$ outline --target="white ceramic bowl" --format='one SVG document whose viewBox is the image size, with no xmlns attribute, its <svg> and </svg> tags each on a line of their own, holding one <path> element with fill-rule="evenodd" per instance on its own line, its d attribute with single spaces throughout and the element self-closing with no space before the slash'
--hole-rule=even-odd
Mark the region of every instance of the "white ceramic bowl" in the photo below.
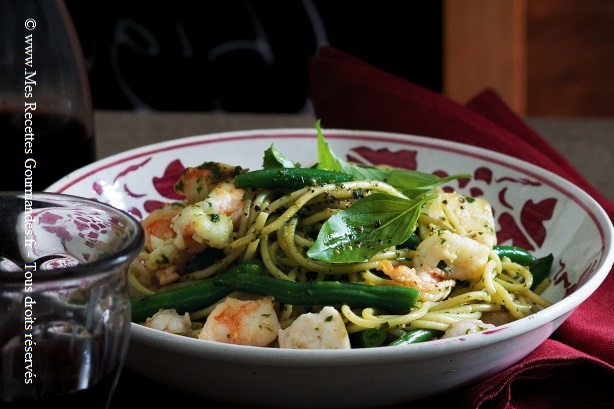
<svg viewBox="0 0 614 409">
<path fill-rule="evenodd" d="M 463 186 L 456 180 L 449 186 L 460 192 L 486 198 L 493 206 L 498 226 L 502 228 L 499 244 L 515 244 L 533 250 L 536 256 L 554 255 L 553 284 L 542 296 L 555 304 L 533 315 L 489 331 L 408 346 L 345 350 L 286 350 L 212 343 L 165 333 L 133 324 L 127 366 L 146 376 L 187 392 L 237 404 L 277 407 L 313 408 L 376 407 L 407 402 L 482 380 L 501 371 L 525 357 L 552 334 L 559 326 L 602 282 L 613 264 L 612 237 L 613 227 L 603 209 L 583 191 L 554 174 L 514 158 L 470 146 L 424 137 L 379 132 L 323 129 L 325 138 L 338 156 L 367 163 L 382 162 L 428 172 L 473 173 L 475 178 Z M 183 167 L 198 165 L 205 161 L 219 161 L 254 169 L 261 167 L 263 153 L 271 144 L 291 158 L 307 166 L 316 160 L 316 128 L 265 130 L 222 133 L 184 138 L 143 147 L 112 156 L 74 172 L 51 186 L 48 190 L 92 198 L 108 203 L 141 218 L 158 203 L 172 200 L 171 187 Z"/>
</svg>

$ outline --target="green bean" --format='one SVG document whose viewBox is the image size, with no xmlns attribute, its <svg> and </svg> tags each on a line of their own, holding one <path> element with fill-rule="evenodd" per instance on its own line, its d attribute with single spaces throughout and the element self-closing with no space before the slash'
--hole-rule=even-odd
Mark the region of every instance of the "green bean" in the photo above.
<svg viewBox="0 0 614 409">
<path fill-rule="evenodd" d="M 393 346 L 413 344 L 428 341 L 443 335 L 443 331 L 432 329 L 422 329 L 413 329 L 408 331 L 400 337 L 390 343 L 389 346 Z"/>
<path fill-rule="evenodd" d="M 209 278 L 170 290 L 161 291 L 157 293 L 140 298 L 134 298 L 131 300 L 132 312 L 131 318 L 133 322 L 141 322 L 153 315 L 161 309 L 168 309 L 173 308 L 180 314 L 182 314 L 204 308 L 217 302 L 232 292 L 232 288 L 215 284 L 213 278 Z M 239 273 L 256 274 L 261 273 L 264 269 L 262 263 L 254 261 L 240 264 L 221 274 L 231 276 Z"/>
<path fill-rule="evenodd" d="M 237 188 L 266 188 L 273 189 L 277 188 L 296 189 L 307 186 L 324 184 L 329 183 L 340 183 L 354 180 L 354 177 L 348 174 L 334 171 L 311 168 L 270 168 L 266 169 L 256 170 L 235 176 L 234 183 Z"/>
<path fill-rule="evenodd" d="M 511 261 L 519 264 L 525 266 L 530 266 L 536 261 L 536 257 L 528 251 L 522 248 L 514 246 L 494 246 L 493 249 L 496 254 L 501 258 L 504 257 L 508 257 Z"/>
<path fill-rule="evenodd" d="M 533 276 L 533 283 L 530 289 L 533 289 L 546 278 L 547 278 L 552 268 L 554 258 L 552 254 L 539 258 L 536 257 L 528 251 L 519 247 L 513 246 L 494 246 L 493 249 L 500 257 L 506 256 L 512 261 L 529 268 L 530 271 Z"/>
<path fill-rule="evenodd" d="M 384 329 L 369 328 L 358 333 L 357 336 L 358 343 L 363 347 L 369 348 L 383 346 L 388 336 L 388 332 Z"/>
<path fill-rule="evenodd" d="M 131 300 L 132 306 L 132 322 L 140 322 L 153 315 L 161 309 L 168 309 L 173 308 L 180 314 L 200 309 L 213 304 L 232 292 L 231 288 L 220 286 L 215 284 L 212 279 L 205 279 L 189 285 L 171 290 L 160 292 L 140 298 L 134 298 Z"/>
<path fill-rule="evenodd" d="M 552 254 L 548 255 L 537 259 L 531 267 L 530 265 L 530 271 L 533 276 L 533 283 L 530 289 L 535 289 L 544 279 L 548 277 L 550 272 L 552 268 L 554 258 Z"/>
<path fill-rule="evenodd" d="M 258 274 L 240 273 L 232 276 L 220 276 L 215 278 L 216 283 L 236 290 L 259 295 L 270 295 L 280 302 L 286 304 L 306 306 L 335 305 L 347 304 L 351 307 L 367 307 L 380 308 L 390 311 L 407 311 L 415 304 L 419 296 L 419 291 L 413 288 L 397 286 L 381 286 L 347 282 L 329 281 L 295 282 Z"/>
</svg>

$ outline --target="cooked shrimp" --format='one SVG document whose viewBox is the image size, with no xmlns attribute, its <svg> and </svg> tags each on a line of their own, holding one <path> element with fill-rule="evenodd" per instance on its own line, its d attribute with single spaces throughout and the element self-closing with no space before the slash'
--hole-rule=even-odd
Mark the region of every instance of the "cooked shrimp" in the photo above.
<svg viewBox="0 0 614 409">
<path fill-rule="evenodd" d="M 184 335 L 193 335 L 192 330 L 190 317 L 187 312 L 183 315 L 178 314 L 175 309 L 162 309 L 156 313 L 151 317 L 147 318 L 144 324 L 147 327 L 170 333 Z"/>
<path fill-rule="evenodd" d="M 457 280 L 466 281 L 475 281 L 481 278 L 488 262 L 491 250 L 489 246 L 469 237 L 460 235 L 447 230 L 439 230 L 435 229 L 417 246 L 413 259 L 414 268 L 404 265 L 393 266 L 389 261 L 382 261 L 378 268 L 395 281 L 420 290 L 420 301 L 440 301 L 449 295 Z"/>
<path fill-rule="evenodd" d="M 267 346 L 275 340 L 280 326 L 274 306 L 272 297 L 266 297 L 248 300 L 240 300 L 232 297 L 228 297 L 216 306 L 208 317 L 203 327 L 198 334 L 199 339 L 242 345 L 261 346 Z"/>
<path fill-rule="evenodd" d="M 141 223 L 145 233 L 145 245 L 148 250 L 151 251 L 165 240 L 174 238 L 176 235 L 175 231 L 171 228 L 171 220 L 185 207 L 181 204 L 177 203 L 169 203 L 153 211 L 146 216 Z"/>
<path fill-rule="evenodd" d="M 191 246 L 195 243 L 207 244 L 212 247 L 219 248 L 223 248 L 231 242 L 233 227 L 232 219 L 227 215 L 212 213 L 207 213 L 202 201 L 198 203 L 187 207 L 172 220 L 172 229 L 177 233 L 174 242 L 178 249 L 183 250 Z"/>
<path fill-rule="evenodd" d="M 167 266 L 157 269 L 151 273 L 157 278 L 159 285 L 163 286 L 171 283 L 178 280 L 181 275 L 178 269 L 178 265 L 167 265 Z"/>
<path fill-rule="evenodd" d="M 452 324 L 449 328 L 444 334 L 441 338 L 449 338 L 457 336 L 467 335 L 473 333 L 479 332 L 490 329 L 495 328 L 495 325 L 485 323 L 480 320 L 476 319 L 468 319 L 466 320 L 461 320 Z"/>
<path fill-rule="evenodd" d="M 238 225 L 243 210 L 245 190 L 235 188 L 234 183 L 220 183 L 212 190 L 205 200 L 205 204 L 210 207 L 211 213 L 224 214 L 231 218 L 235 227 Z"/>
<path fill-rule="evenodd" d="M 130 265 L 131 274 L 145 287 L 152 290 L 176 281 L 184 274 L 186 266 L 193 258 L 197 254 L 206 248 L 206 245 L 197 243 L 189 248 L 181 251 L 176 246 L 173 239 L 164 241 L 155 239 L 151 241 L 156 244 L 152 251 L 142 251 Z"/>
<path fill-rule="evenodd" d="M 382 260 L 379 264 L 377 268 L 393 280 L 403 285 L 417 289 L 420 292 L 419 301 L 438 301 L 442 300 L 449 295 L 456 282 L 454 279 L 443 279 L 445 274 L 441 269 L 424 267 L 419 270 L 405 265 L 394 266 L 389 260 Z"/>
<path fill-rule="evenodd" d="M 242 173 L 243 169 L 239 167 L 217 162 L 205 162 L 197 167 L 189 167 L 185 169 L 174 187 L 176 192 L 185 196 L 188 203 L 192 204 L 201 201 L 206 198 L 214 187 L 221 183 L 231 182 L 237 174 Z"/>
<path fill-rule="evenodd" d="M 443 230 L 428 237 L 419 244 L 416 250 L 413 261 L 417 271 L 426 268 L 431 268 L 440 267 L 441 263 L 445 263 L 448 273 L 447 278 L 455 279 L 465 281 L 477 280 L 482 277 L 483 272 L 489 259 L 491 248 L 479 242 L 468 237 L 464 237 L 446 230 Z"/>
<path fill-rule="evenodd" d="M 177 203 L 170 203 L 151 212 L 141 223 L 145 233 L 145 249 L 131 265 L 131 269 L 140 283 L 150 289 L 168 284 L 179 279 L 183 272 L 185 266 L 195 254 L 203 250 L 206 246 L 193 240 L 188 248 L 181 252 L 174 243 L 177 233 L 172 227 L 173 219 L 185 209 L 184 205 Z"/>
<path fill-rule="evenodd" d="M 221 183 L 213 188 L 203 200 L 186 207 L 172 219 L 171 226 L 176 233 L 175 242 L 176 246 L 182 250 L 190 246 L 195 242 L 208 245 L 217 248 L 223 248 L 230 243 L 235 225 L 239 222 L 244 202 L 243 196 L 245 192 L 241 189 L 236 189 L 232 183 Z"/>
<path fill-rule="evenodd" d="M 497 241 L 494 217 L 490 203 L 483 199 L 464 196 L 454 192 L 452 193 L 440 193 L 436 199 L 428 201 L 422 209 L 419 221 L 419 227 L 420 235 L 423 240 L 429 235 L 438 230 L 448 230 L 465 237 L 469 237 L 489 247 L 496 245 Z"/>
<path fill-rule="evenodd" d="M 301 315 L 287 328 L 278 330 L 278 339 L 280 348 L 300 349 L 351 349 L 349 336 L 340 313 L 334 307 L 326 306 L 318 313 L 306 313 Z"/>
<path fill-rule="evenodd" d="M 244 202 L 243 196 L 245 192 L 241 189 L 236 189 L 232 183 L 224 182 L 213 187 L 202 201 L 186 206 L 179 203 L 171 203 L 151 212 L 142 222 L 145 232 L 145 242 L 147 251 L 142 253 L 135 262 L 141 265 L 133 269 L 140 283 L 148 288 L 163 286 L 178 280 L 184 273 L 187 263 L 198 253 L 208 247 L 223 248 L 231 242 L 234 229 L 239 224 Z"/>
</svg>

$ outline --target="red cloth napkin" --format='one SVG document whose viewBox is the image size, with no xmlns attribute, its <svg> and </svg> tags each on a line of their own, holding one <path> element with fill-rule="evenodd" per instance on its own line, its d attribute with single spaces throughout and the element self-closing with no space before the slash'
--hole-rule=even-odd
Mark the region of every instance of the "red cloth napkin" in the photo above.
<svg viewBox="0 0 614 409">
<path fill-rule="evenodd" d="M 309 62 L 309 93 L 316 117 L 320 119 L 323 128 L 357 129 L 396 132 L 434 137 L 474 145 L 520 158 L 560 175 L 583 189 L 598 201 L 612 219 L 614 215 L 614 205 L 594 188 L 568 163 L 566 159 L 510 109 L 492 89 L 486 89 L 463 106 L 442 95 L 385 72 L 349 54 L 326 45 Z M 610 273 L 601 287 L 570 316 L 568 320 L 542 345 L 524 359 L 498 375 L 477 385 L 434 398 L 453 407 L 482 408 L 567 408 L 614 407 L 614 273 Z M 434 404 L 433 398 L 423 403 Z"/>
</svg>

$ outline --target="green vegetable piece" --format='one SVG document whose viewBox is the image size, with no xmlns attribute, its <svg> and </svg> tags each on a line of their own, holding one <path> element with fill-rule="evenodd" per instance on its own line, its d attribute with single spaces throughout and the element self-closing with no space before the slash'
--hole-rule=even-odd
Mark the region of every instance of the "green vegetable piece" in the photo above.
<svg viewBox="0 0 614 409">
<path fill-rule="evenodd" d="M 545 278 L 547 278 L 552 268 L 554 258 L 552 254 L 539 258 L 536 257 L 528 251 L 519 247 L 513 246 L 494 246 L 493 249 L 500 257 L 506 256 L 512 261 L 529 268 L 529 269 L 533 276 L 533 281 L 531 289 L 535 289 Z"/>
<path fill-rule="evenodd" d="M 406 247 L 412 250 L 414 250 L 417 248 L 421 241 L 420 237 L 416 233 L 412 233 L 410 237 L 400 246 L 402 247 Z"/>
<path fill-rule="evenodd" d="M 251 171 L 235 177 L 234 182 L 237 188 L 298 189 L 306 186 L 319 185 L 331 183 L 341 183 L 355 180 L 353 176 L 340 172 L 309 168 L 271 168 Z"/>
<path fill-rule="evenodd" d="M 313 246 L 307 251 L 307 255 L 314 259 L 331 263 L 363 262 L 369 259 L 384 249 L 403 243 L 410 237 L 416 226 L 422 204 L 431 198 L 431 196 L 421 197 L 410 199 L 383 193 L 374 193 L 355 202 L 348 208 L 332 216 L 323 225 Z"/>
<path fill-rule="evenodd" d="M 141 322 L 153 315 L 161 309 L 168 309 L 173 308 L 180 314 L 182 314 L 204 308 L 217 302 L 232 292 L 231 288 L 215 284 L 213 278 L 208 278 L 185 286 L 160 292 L 140 298 L 134 298 L 131 300 L 132 312 L 131 318 L 133 322 Z M 232 276 L 239 273 L 252 274 L 261 273 L 264 269 L 262 262 L 253 261 L 244 263 L 231 268 L 228 272 L 222 273 L 221 276 Z"/>
<path fill-rule="evenodd" d="M 439 330 L 429 329 L 413 329 L 408 331 L 403 335 L 390 343 L 389 346 L 393 346 L 413 344 L 428 341 L 441 336 L 444 332 Z"/>
<path fill-rule="evenodd" d="M 519 264 L 525 266 L 530 266 L 536 261 L 536 257 L 528 251 L 522 248 L 514 246 L 494 246 L 493 250 L 500 258 L 504 257 L 508 257 L 511 261 Z"/>
<path fill-rule="evenodd" d="M 396 188 L 409 198 L 413 198 L 437 187 L 456 179 L 468 179 L 472 178 L 472 174 L 456 174 L 441 178 L 433 174 L 413 170 L 396 168 L 386 169 L 386 168 L 362 165 L 345 161 L 336 155 L 329 146 L 325 139 L 320 126 L 320 120 L 317 120 L 316 126 L 318 141 L 318 159 L 317 168 L 343 172 L 352 175 L 358 180 L 372 180 L 383 181 Z"/>
<path fill-rule="evenodd" d="M 358 343 L 362 346 L 367 348 L 376 347 L 382 346 L 385 342 L 388 336 L 388 332 L 383 329 L 370 329 L 363 330 L 358 333 Z"/>
<path fill-rule="evenodd" d="M 229 287 L 237 291 L 241 291 L 253 294 L 273 296 L 280 303 L 305 306 L 336 305 L 346 304 L 351 307 L 362 308 L 368 307 L 379 308 L 389 311 L 406 311 L 416 304 L 420 292 L 414 288 L 397 286 L 381 286 L 333 281 L 303 282 L 295 282 L 258 274 L 240 273 L 233 275 L 223 275 L 213 278 L 216 284 Z"/>
<path fill-rule="evenodd" d="M 265 152 L 263 158 L 263 168 L 293 168 L 301 166 L 288 158 L 271 144 L 269 148 Z"/>
<path fill-rule="evenodd" d="M 553 254 L 548 255 L 537 259 L 529 268 L 533 276 L 533 283 L 530 289 L 535 289 L 542 281 L 548 277 L 552 267 L 554 259 Z"/>
<path fill-rule="evenodd" d="M 140 298 L 135 298 L 131 300 L 132 308 L 132 322 L 142 322 L 147 318 L 152 316 L 161 309 L 168 309 L 173 308 L 180 314 L 200 309 L 212 304 L 220 300 L 232 291 L 230 288 L 216 285 L 212 279 L 206 279 L 186 286 L 167 291 L 163 291 Z"/>
</svg>

